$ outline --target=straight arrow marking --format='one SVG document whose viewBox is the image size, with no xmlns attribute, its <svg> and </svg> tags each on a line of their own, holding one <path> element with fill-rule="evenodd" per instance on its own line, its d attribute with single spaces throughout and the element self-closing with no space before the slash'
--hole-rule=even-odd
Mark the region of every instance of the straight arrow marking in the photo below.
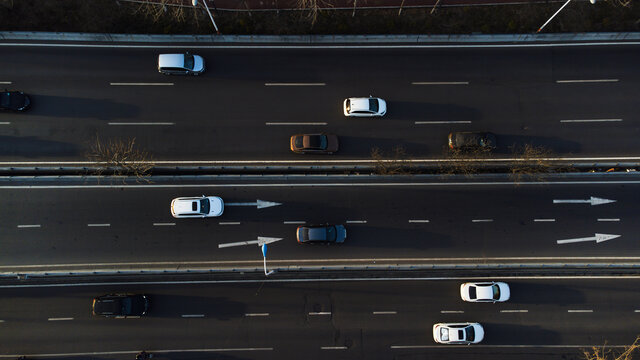
<svg viewBox="0 0 640 360">
<path fill-rule="evenodd" d="M 223 248 L 230 247 L 248 245 L 256 245 L 260 246 L 264 244 L 268 244 L 282 240 L 283 238 L 268 237 L 264 237 L 258 236 L 258 239 L 256 240 L 245 241 L 228 243 L 223 243 L 218 245 L 219 248 Z"/>
<path fill-rule="evenodd" d="M 231 203 L 225 203 L 226 206 L 256 206 L 258 210 L 259 209 L 275 206 L 281 205 L 281 203 L 266 201 L 264 201 L 259 199 L 255 202 Z"/>
<path fill-rule="evenodd" d="M 621 235 L 595 233 L 593 237 L 576 238 L 570 239 L 557 240 L 557 244 L 561 244 L 574 243 L 582 242 L 595 241 L 596 243 L 600 243 L 609 240 L 621 237 Z"/>
<path fill-rule="evenodd" d="M 573 199 L 567 200 L 558 200 L 554 199 L 553 202 L 554 204 L 563 203 L 588 203 L 592 205 L 592 206 L 596 205 L 600 205 L 610 203 L 616 202 L 616 200 L 605 199 L 591 196 L 590 199 L 582 200 L 583 199 L 571 200 Z"/>
</svg>

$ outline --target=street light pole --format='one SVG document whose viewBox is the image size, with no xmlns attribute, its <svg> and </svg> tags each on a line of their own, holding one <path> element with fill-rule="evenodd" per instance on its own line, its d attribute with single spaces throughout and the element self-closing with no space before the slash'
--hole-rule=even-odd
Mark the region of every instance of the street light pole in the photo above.
<svg viewBox="0 0 640 360">
<path fill-rule="evenodd" d="M 209 9 L 207 3 L 206 5 L 206 0 L 202 0 L 204 6 L 211 20 L 215 30 L 217 34 L 221 34 L 220 33 L 217 26 Z M 197 6 L 198 2 L 198 0 L 192 0 L 192 4 L 194 7 Z"/>
<path fill-rule="evenodd" d="M 564 7 L 568 5 L 571 0 L 567 0 L 563 6 L 559 9 L 537 30 L 537 34 L 538 33 L 554 18 Z"/>
<path fill-rule="evenodd" d="M 264 263 L 263 261 L 264 266 L 264 270 L 265 276 L 268 276 L 274 273 L 275 272 L 274 270 L 267 272 L 266 261 L 267 248 L 267 244 L 263 243 L 261 246 L 263 257 Z"/>
</svg>

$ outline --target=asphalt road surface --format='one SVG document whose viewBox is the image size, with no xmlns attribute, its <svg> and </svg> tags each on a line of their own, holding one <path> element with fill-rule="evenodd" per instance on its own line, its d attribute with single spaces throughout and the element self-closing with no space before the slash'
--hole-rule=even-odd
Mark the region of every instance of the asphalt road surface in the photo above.
<svg viewBox="0 0 640 360">
<path fill-rule="evenodd" d="M 0 222 L 0 237 L 3 241 L 0 256 L 1 269 L 27 265 L 96 264 L 131 265 L 166 263 L 168 267 L 191 262 L 205 262 L 217 267 L 248 260 L 262 267 L 262 255 L 256 245 L 219 248 L 220 244 L 254 240 L 259 236 L 282 238 L 269 246 L 269 262 L 274 265 L 302 265 L 394 259 L 484 263 L 508 260 L 517 261 L 567 262 L 572 261 L 636 262 L 640 254 L 637 244 L 638 182 L 631 181 L 623 183 L 593 181 L 528 184 L 481 182 L 449 184 L 424 182 L 363 184 L 329 179 L 315 182 L 276 182 L 232 183 L 226 182 L 192 185 L 159 182 L 129 187 L 118 185 L 87 186 L 0 187 L 0 208 L 4 209 Z M 223 216 L 204 219 L 174 219 L 170 213 L 170 199 L 181 196 L 198 196 L 203 194 L 221 196 L 227 204 Z M 331 246 L 298 244 L 295 237 L 297 225 L 324 223 L 345 224 L 348 236 L 344 244 Z M 255 203 L 257 199 L 276 202 L 282 205 L 260 209 L 237 205 Z M 600 205 L 589 205 L 591 196 L 616 201 Z M 596 242 L 595 233 L 619 236 L 600 243 Z"/>
<path fill-rule="evenodd" d="M 103 140 L 133 138 L 158 161 L 368 159 L 374 147 L 389 157 L 399 145 L 412 158 L 431 158 L 443 156 L 449 131 L 493 131 L 499 141 L 494 156 L 507 156 L 526 143 L 541 146 L 560 156 L 638 156 L 637 139 L 640 134 L 637 109 L 640 53 L 635 45 L 490 47 L 442 47 L 417 49 L 365 48 L 257 48 L 191 47 L 165 48 L 160 44 L 145 48 L 93 47 L 3 46 L 0 61 L 0 80 L 5 87 L 24 91 L 33 97 L 33 108 L 24 114 L 0 113 L 0 161 L 34 162 L 87 160 L 86 153 L 97 137 Z M 166 77 L 156 71 L 158 53 L 191 50 L 206 58 L 207 71 L 199 77 Z M 288 139 L 295 133 L 335 132 L 340 138 L 340 151 L 332 156 L 307 156 L 290 153 Z M 388 100 L 388 114 L 380 119 L 347 118 L 342 115 L 342 101 L 347 97 L 372 95 Z"/>
<path fill-rule="evenodd" d="M 309 359 L 422 359 L 435 357 L 445 359 L 494 359 L 496 350 L 503 356 L 516 356 L 520 359 L 578 359 L 580 348 L 592 345 L 623 345 L 631 343 L 640 331 L 638 278 L 576 279 L 510 279 L 512 298 L 507 303 L 481 304 L 464 303 L 458 294 L 461 280 L 421 281 L 271 282 L 177 285 L 106 285 L 85 287 L 4 288 L 0 300 L 0 356 L 7 358 L 19 354 L 46 354 L 52 358 L 131 359 L 136 352 L 144 349 L 156 353 L 162 359 L 298 359 L 302 354 Z M 110 292 L 145 293 L 151 298 L 149 314 L 140 318 L 116 319 L 91 316 L 91 298 Z M 437 322 L 468 322 L 480 322 L 485 328 L 485 339 L 480 345 L 464 346 L 437 345 L 432 338 L 432 325 Z"/>
</svg>

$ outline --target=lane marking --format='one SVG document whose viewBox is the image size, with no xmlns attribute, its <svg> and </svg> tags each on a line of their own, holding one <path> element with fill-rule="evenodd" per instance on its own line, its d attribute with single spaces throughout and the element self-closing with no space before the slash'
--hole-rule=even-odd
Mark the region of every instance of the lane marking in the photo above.
<svg viewBox="0 0 640 360">
<path fill-rule="evenodd" d="M 283 224 L 304 224 L 307 222 L 305 221 L 283 221 Z"/>
<path fill-rule="evenodd" d="M 11 124 L 11 122 L 0 122 L 0 125 L 7 125 Z"/>
<path fill-rule="evenodd" d="M 492 345 L 474 344 L 473 348 L 584 348 L 601 347 L 603 344 L 587 345 Z M 470 345 L 458 345 L 445 344 L 441 345 L 400 345 L 390 346 L 391 349 L 416 349 L 439 348 L 464 348 L 468 349 Z M 624 348 L 629 345 L 607 345 L 608 348 Z"/>
<path fill-rule="evenodd" d="M 173 223 L 153 223 L 153 226 L 174 226 L 177 224 Z"/>
<path fill-rule="evenodd" d="M 153 353 L 179 353 L 183 352 L 187 353 L 208 352 L 227 352 L 250 351 L 273 351 L 273 348 L 269 347 L 263 348 L 213 348 L 191 349 L 149 349 L 148 352 Z M 112 355 L 120 355 L 135 354 L 139 353 L 139 350 L 126 350 L 122 351 L 113 351 L 91 352 L 61 353 L 46 353 L 30 354 L 29 357 L 66 357 L 89 356 Z M 15 359 L 23 355 L 5 354 L 1 354 L 0 358 L 8 358 Z M 608 347 L 612 347 L 610 344 Z"/>
<path fill-rule="evenodd" d="M 373 311 L 373 315 L 395 315 L 398 313 L 395 311 Z"/>
<path fill-rule="evenodd" d="M 542 219 L 534 219 L 534 222 L 555 222 L 555 219 L 553 218 L 546 218 Z"/>
<path fill-rule="evenodd" d="M 309 312 L 308 315 L 312 316 L 327 315 L 331 315 L 331 312 Z"/>
<path fill-rule="evenodd" d="M 611 82 L 617 82 L 620 80 L 618 79 L 590 79 L 586 80 L 556 80 L 557 83 L 592 83 Z"/>
<path fill-rule="evenodd" d="M 203 314 L 184 314 L 180 316 L 183 318 L 203 318 L 206 316 Z"/>
<path fill-rule="evenodd" d="M 602 222 L 618 222 L 621 220 L 618 218 L 598 218 L 597 221 Z"/>
<path fill-rule="evenodd" d="M 635 313 L 640 313 L 640 310 L 636 309 L 638 310 L 634 310 Z"/>
<path fill-rule="evenodd" d="M 500 310 L 501 313 L 528 313 L 528 310 Z"/>
<path fill-rule="evenodd" d="M 99 224 L 95 223 L 97 224 L 87 224 L 88 227 L 109 227 L 110 225 L 109 223 Z"/>
<path fill-rule="evenodd" d="M 118 82 L 110 82 L 111 87 L 112 86 L 172 86 L 175 84 L 170 82 L 168 83 L 138 83 L 132 82 L 134 83 Z"/>
<path fill-rule="evenodd" d="M 415 121 L 414 124 L 417 125 L 425 125 L 444 124 L 470 124 L 473 122 L 469 121 Z"/>
<path fill-rule="evenodd" d="M 70 321 L 75 319 L 72 317 L 66 317 L 64 318 L 48 318 L 48 321 Z"/>
<path fill-rule="evenodd" d="M 266 83 L 263 85 L 268 86 L 324 86 L 327 84 L 325 83 Z"/>
<path fill-rule="evenodd" d="M 428 223 L 431 221 L 424 219 L 426 220 L 412 219 L 407 221 L 410 223 Z"/>
<path fill-rule="evenodd" d="M 39 228 L 42 226 L 39 224 L 33 224 L 29 225 L 17 225 L 18 228 Z"/>
<path fill-rule="evenodd" d="M 219 225 L 239 225 L 242 223 L 240 222 L 219 222 Z"/>
<path fill-rule="evenodd" d="M 564 120 L 560 120 L 561 123 L 585 123 L 606 122 L 620 122 L 624 120 L 622 119 L 611 118 L 609 119 L 580 119 Z"/>
<path fill-rule="evenodd" d="M 440 313 L 443 314 L 460 314 L 464 313 L 464 311 L 454 310 L 441 310 Z"/>
<path fill-rule="evenodd" d="M 0 84 L 5 85 L 9 85 L 13 83 L 10 81 L 0 81 Z"/>
<path fill-rule="evenodd" d="M 265 317 L 271 315 L 268 313 L 245 313 L 245 317 Z"/>
<path fill-rule="evenodd" d="M 325 126 L 329 123 L 325 122 L 266 122 L 265 124 L 268 126 Z"/>
<path fill-rule="evenodd" d="M 6 321 L 4 320 L 0 320 L 0 323 L 4 323 Z"/>
<path fill-rule="evenodd" d="M 345 350 L 348 348 L 345 346 L 324 346 L 320 348 L 323 350 Z"/>
<path fill-rule="evenodd" d="M 473 219 L 472 221 L 473 223 L 488 222 L 493 222 L 493 219 Z"/>
<path fill-rule="evenodd" d="M 350 224 L 365 224 L 368 222 L 365 220 L 346 220 L 345 223 Z"/>
<path fill-rule="evenodd" d="M 591 313 L 594 311 L 592 310 L 567 310 L 568 313 Z"/>
<path fill-rule="evenodd" d="M 451 82 L 413 82 L 410 84 L 415 85 L 467 85 L 470 83 L 467 81 L 453 81 Z"/>
<path fill-rule="evenodd" d="M 171 122 L 109 122 L 108 125 L 115 126 L 172 126 L 176 124 L 172 122 Z"/>
</svg>

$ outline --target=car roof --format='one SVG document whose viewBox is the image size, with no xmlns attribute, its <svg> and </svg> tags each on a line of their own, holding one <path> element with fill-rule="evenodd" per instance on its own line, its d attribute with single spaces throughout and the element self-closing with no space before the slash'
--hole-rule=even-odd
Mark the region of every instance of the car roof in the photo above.
<svg viewBox="0 0 640 360">
<path fill-rule="evenodd" d="M 174 210 L 176 214 L 193 214 L 197 213 L 200 209 L 200 204 L 197 198 L 185 198 L 181 199 L 177 199 L 174 204 Z M 193 210 L 192 203 L 196 201 L 196 211 Z"/>
<path fill-rule="evenodd" d="M 369 102 L 370 98 L 351 98 L 350 101 L 350 107 L 351 111 L 370 111 L 370 109 Z"/>
<path fill-rule="evenodd" d="M 184 67 L 185 62 L 185 58 L 184 54 L 160 54 L 158 58 L 158 65 L 161 67 L 176 67 L 180 68 Z"/>
</svg>

